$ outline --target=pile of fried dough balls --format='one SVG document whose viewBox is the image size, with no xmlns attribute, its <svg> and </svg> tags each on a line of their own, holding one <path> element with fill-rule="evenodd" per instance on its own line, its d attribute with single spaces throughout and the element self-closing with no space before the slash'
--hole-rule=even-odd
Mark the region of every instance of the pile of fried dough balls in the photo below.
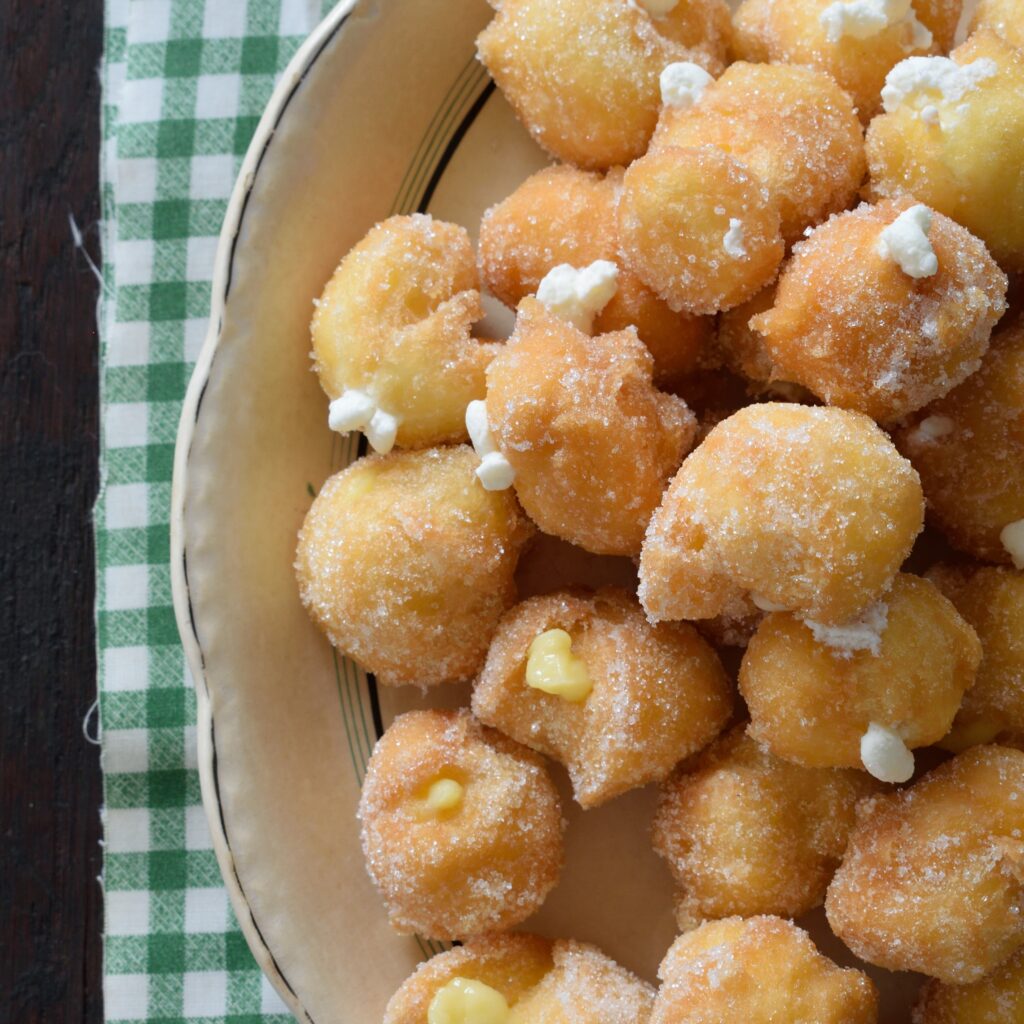
<svg viewBox="0 0 1024 1024">
<path fill-rule="evenodd" d="M 423 964 L 388 1003 L 386 1024 L 718 1024 L 857 1024 L 878 1021 L 878 991 L 864 971 L 834 965 L 791 920 L 823 904 L 831 929 L 857 957 L 879 968 L 925 974 L 915 1024 L 1024 1021 L 1024 317 L 1013 301 L 1024 255 L 1024 2 L 983 0 L 954 49 L 960 0 L 745 0 L 732 15 L 723 0 L 501 0 L 477 42 L 480 58 L 530 134 L 554 159 L 467 229 L 417 213 L 377 224 L 343 259 L 315 305 L 312 352 L 335 432 L 362 432 L 372 450 L 324 482 L 300 529 L 296 565 L 301 601 L 334 646 L 388 686 L 473 682 L 469 708 L 409 711 L 389 725 L 369 762 L 359 810 L 366 864 L 396 930 L 463 943 Z M 587 810 L 649 783 L 662 788 L 651 837 L 672 876 L 680 936 L 663 957 L 657 990 L 585 943 L 508 932 L 538 909 L 560 878 L 566 825 L 551 763 L 564 765 L 575 802 Z M 590 554 L 633 559 L 638 585 L 556 589 L 519 601 L 516 565 L 541 533 Z M 517 312 L 508 340 L 480 336 L 485 293 Z"/>
</svg>

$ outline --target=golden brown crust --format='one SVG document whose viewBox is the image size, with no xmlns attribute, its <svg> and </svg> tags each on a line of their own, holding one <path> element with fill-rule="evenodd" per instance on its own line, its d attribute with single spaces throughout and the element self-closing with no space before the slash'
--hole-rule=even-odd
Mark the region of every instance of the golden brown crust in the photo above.
<svg viewBox="0 0 1024 1024">
<path fill-rule="evenodd" d="M 964 985 L 951 985 L 932 980 L 923 987 L 912 1017 L 913 1024 L 1008 1024 L 1024 1019 L 1024 950 L 1021 950 L 999 967 L 979 981 Z"/>
</svg>

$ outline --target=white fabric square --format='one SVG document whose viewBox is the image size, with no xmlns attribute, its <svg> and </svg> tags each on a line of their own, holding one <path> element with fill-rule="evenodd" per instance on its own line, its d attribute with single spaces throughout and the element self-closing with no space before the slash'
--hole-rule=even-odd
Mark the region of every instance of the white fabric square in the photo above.
<svg viewBox="0 0 1024 1024">
<path fill-rule="evenodd" d="M 148 649 L 143 646 L 108 648 L 104 652 L 103 692 L 119 692 L 145 689 L 148 684 Z"/>
<path fill-rule="evenodd" d="M 108 891 L 106 895 L 104 928 L 106 935 L 146 935 L 149 931 L 149 892 L 144 890 Z"/>
<path fill-rule="evenodd" d="M 148 489 L 146 484 L 140 483 L 112 485 L 107 488 L 104 495 L 105 505 L 106 527 L 110 529 L 145 527 L 148 522 Z"/>
<path fill-rule="evenodd" d="M 227 1005 L 227 971 L 186 971 L 183 978 L 183 1016 L 188 1017 L 219 1017 L 226 1015 Z"/>
<path fill-rule="evenodd" d="M 164 78 L 129 80 L 125 82 L 121 95 L 119 116 L 122 123 L 140 123 L 156 121 L 161 118 L 164 83 Z"/>
<path fill-rule="evenodd" d="M 217 236 L 199 236 L 189 238 L 187 244 L 186 280 L 193 281 L 208 281 L 212 278 L 214 261 L 218 240 Z"/>
<path fill-rule="evenodd" d="M 113 403 L 107 406 L 105 414 L 105 440 L 108 448 L 116 448 L 146 446 L 148 439 L 148 411 L 146 403 Z"/>
<path fill-rule="evenodd" d="M 126 28 L 129 20 L 130 0 L 107 0 L 105 16 L 106 24 L 107 28 Z"/>
<path fill-rule="evenodd" d="M 246 33 L 247 4 L 242 0 L 234 0 L 230 3 L 225 0 L 214 0 L 205 4 L 203 27 L 203 37 L 208 38 L 243 37 Z"/>
<path fill-rule="evenodd" d="M 117 160 L 117 203 L 150 203 L 155 201 L 157 189 L 158 159 L 148 158 L 126 158 Z"/>
<path fill-rule="evenodd" d="M 170 28 L 171 0 L 134 0 L 130 10 L 127 31 L 127 44 L 162 42 L 169 38 Z"/>
<path fill-rule="evenodd" d="M 152 281 L 155 244 L 152 239 L 141 239 L 137 240 L 120 240 L 116 242 L 114 255 L 117 281 L 118 285 L 148 284 Z"/>
<path fill-rule="evenodd" d="M 104 984 L 104 1012 L 107 1023 L 124 1020 L 145 1020 L 148 1016 L 149 975 L 143 974 L 125 974 L 123 975 L 107 975 Z"/>
<path fill-rule="evenodd" d="M 320 0 L 284 0 L 281 5 L 281 9 L 279 17 L 278 34 L 282 36 L 307 36 L 320 21 Z"/>
<path fill-rule="evenodd" d="M 147 608 L 149 593 L 149 565 L 109 566 L 105 571 L 105 585 L 104 608 L 108 610 L 125 610 Z"/>
<path fill-rule="evenodd" d="M 202 805 L 198 804 L 190 806 L 185 809 L 185 837 L 187 850 L 204 850 L 212 848 L 212 841 L 206 816 Z"/>
<path fill-rule="evenodd" d="M 185 891 L 185 932 L 190 934 L 199 933 L 224 933 L 228 926 L 228 899 L 226 889 L 222 886 L 214 888 L 190 888 Z"/>
<path fill-rule="evenodd" d="M 107 853 L 129 853 L 148 852 L 150 848 L 150 811 L 144 808 L 111 809 L 107 808 L 104 833 L 105 839 L 105 848 Z"/>
<path fill-rule="evenodd" d="M 106 365 L 113 366 L 144 365 L 148 363 L 149 351 L 150 325 L 147 321 L 131 321 L 111 324 L 106 351 Z"/>
<path fill-rule="evenodd" d="M 148 749 L 148 731 L 144 729 L 107 729 L 103 736 L 103 766 L 106 771 L 112 773 L 137 773 L 146 772 L 149 766 Z"/>
<path fill-rule="evenodd" d="M 197 119 L 233 118 L 238 114 L 241 89 L 241 74 L 214 74 L 199 76 L 197 82 L 195 113 Z"/>
<path fill-rule="evenodd" d="M 291 1012 L 265 975 L 261 975 L 261 1014 L 287 1014 Z"/>
<path fill-rule="evenodd" d="M 236 176 L 235 165 L 235 158 L 229 154 L 192 157 L 190 195 L 192 199 L 221 199 L 229 197 L 233 188 Z"/>
<path fill-rule="evenodd" d="M 197 734 L 195 726 L 184 726 L 183 744 L 184 748 L 183 753 L 184 766 L 190 770 L 197 770 L 199 766 L 197 752 Z"/>
<path fill-rule="evenodd" d="M 185 321 L 184 328 L 184 357 L 187 362 L 193 362 L 197 360 L 206 336 L 209 321 L 205 318 L 193 318 Z"/>
</svg>

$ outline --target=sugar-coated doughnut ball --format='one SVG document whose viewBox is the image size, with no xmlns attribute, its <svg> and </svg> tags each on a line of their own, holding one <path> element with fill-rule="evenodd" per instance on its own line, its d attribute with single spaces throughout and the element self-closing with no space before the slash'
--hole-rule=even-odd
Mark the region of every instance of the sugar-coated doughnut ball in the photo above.
<svg viewBox="0 0 1024 1024">
<path fill-rule="evenodd" d="M 993 31 L 1011 45 L 1019 49 L 1024 49 L 1024 4 L 1019 0 L 979 0 L 970 25 L 970 33 L 984 29 Z"/>
<path fill-rule="evenodd" d="M 479 57 L 536 141 L 558 158 L 592 170 L 627 164 L 643 153 L 656 124 L 660 99 L 659 77 L 666 64 L 689 60 L 716 74 L 724 66 L 731 29 L 728 5 L 722 0 L 680 0 L 663 17 L 654 17 L 640 4 L 626 0 L 503 0 L 493 20 L 477 39 Z"/>
<path fill-rule="evenodd" d="M 736 56 L 745 61 L 806 65 L 827 73 L 849 94 L 865 124 L 877 112 L 887 71 L 900 61 L 913 54 L 935 53 L 951 44 L 961 10 L 960 0 L 909 0 L 873 5 L 875 11 L 864 12 L 865 3 L 843 11 L 843 0 L 743 0 L 734 16 Z"/>
<path fill-rule="evenodd" d="M 680 928 L 685 931 L 706 919 L 763 914 L 795 917 L 821 904 L 833 873 L 840 862 L 855 818 L 854 807 L 858 799 L 877 791 L 878 785 L 862 772 L 839 769 L 802 767 L 776 757 L 748 736 L 741 724 L 702 753 L 695 763 L 687 763 L 664 784 L 652 832 L 654 848 L 667 862 L 676 883 L 676 912 Z"/>
<path fill-rule="evenodd" d="M 625 172 L 618 210 L 620 253 L 627 267 L 674 309 L 697 314 L 713 313 L 743 303 L 773 279 L 784 253 L 777 205 L 757 176 L 743 164 L 715 146 L 679 148 L 670 146 L 657 150 L 634 162 Z"/>
<path fill-rule="evenodd" d="M 296 568 L 301 598 L 311 616 L 334 646 L 355 659 L 384 685 L 415 684 L 422 687 L 472 677 L 481 666 L 498 619 L 515 601 L 514 573 L 520 551 L 534 532 L 509 491 L 487 492 L 475 478 L 478 459 L 468 447 L 461 446 L 362 458 L 329 479 L 313 502 L 299 534 Z"/>
<path fill-rule="evenodd" d="M 786 611 L 767 615 L 749 644 L 740 669 L 740 688 L 751 715 L 750 733 L 777 755 L 803 765 L 876 769 L 863 748 L 864 738 L 872 724 L 896 734 L 907 749 L 934 744 L 948 732 L 966 690 L 972 686 L 982 652 L 976 633 L 933 584 L 922 578 L 900 573 L 879 600 L 853 621 L 839 626 L 823 626 Z"/>
<path fill-rule="evenodd" d="M 928 504 L 929 517 L 955 547 L 983 560 L 1010 565 L 1014 558 L 1005 541 L 1016 547 L 1007 528 L 1024 518 L 1024 320 L 996 330 L 980 370 L 945 397 L 922 409 L 904 428 L 896 432 L 897 444 L 919 472 Z"/>
<path fill-rule="evenodd" d="M 654 1004 L 651 1024 L 719 1024 L 726 1021 L 756 1024 L 877 1024 L 877 991 L 867 975 L 856 969 L 842 969 L 818 952 L 808 934 L 790 922 L 777 917 L 759 916 L 743 919 L 736 917 L 706 923 L 676 939 L 658 968 L 663 983 Z"/>
<path fill-rule="evenodd" d="M 906 62 L 891 70 L 883 96 L 886 112 L 871 122 L 866 139 L 872 195 L 882 196 L 906 193 L 957 221 L 985 242 L 992 255 L 1007 270 L 1024 271 L 1024 176 L 1019 172 L 1024 159 L 1024 54 L 991 32 L 981 30 L 945 58 L 922 63 Z"/>
<path fill-rule="evenodd" d="M 652 151 L 668 147 L 717 146 L 741 162 L 761 180 L 779 209 L 782 236 L 788 244 L 798 239 L 806 226 L 817 224 L 830 214 L 846 208 L 855 196 L 866 171 L 862 127 L 848 96 L 828 74 L 806 67 L 739 62 L 731 65 L 702 95 L 697 103 L 688 107 L 664 106 L 651 145 Z"/>
<path fill-rule="evenodd" d="M 528 599 L 511 610 L 502 620 L 474 689 L 473 710 L 482 721 L 568 766 L 576 800 L 584 807 L 595 806 L 627 790 L 665 777 L 679 761 L 703 747 L 718 734 L 733 710 L 733 690 L 714 651 L 688 623 L 650 624 L 636 599 L 624 589 L 606 587 L 593 594 L 565 591 Z"/>
<path fill-rule="evenodd" d="M 654 998 L 654 989 L 590 945 L 572 940 L 549 940 L 526 934 L 494 934 L 475 937 L 424 962 L 390 999 L 384 1015 L 384 1024 L 472 1024 L 481 1020 L 491 1024 L 557 1024 L 569 1020 L 579 1024 L 647 1024 Z"/>
<path fill-rule="evenodd" d="M 716 426 L 682 465 L 651 520 L 641 552 L 639 597 L 652 620 L 709 618 L 719 614 L 739 594 L 749 591 L 760 606 L 802 612 L 822 623 L 837 624 L 854 617 L 880 596 L 906 557 L 923 522 L 923 501 L 918 476 L 881 430 L 865 416 L 840 409 L 765 402 L 743 408 Z"/>
<path fill-rule="evenodd" d="M 557 881 L 563 861 L 563 819 L 558 793 L 540 757 L 499 733 L 480 725 L 468 711 L 422 710 L 399 715 L 378 742 L 369 762 L 359 804 L 362 845 L 368 871 L 383 898 L 391 925 L 399 931 L 449 940 L 506 928 L 521 922 L 538 908 Z"/>
<path fill-rule="evenodd" d="M 344 258 L 318 300 L 312 322 L 313 357 L 321 385 L 333 402 L 347 393 L 362 404 L 337 429 L 367 428 L 375 410 L 397 422 L 395 442 L 401 447 L 416 447 L 465 439 L 464 411 L 469 401 L 483 397 L 485 368 L 500 346 L 471 337 L 471 326 L 483 316 L 472 244 L 464 228 L 419 214 L 393 217 L 375 226 Z"/>
<path fill-rule="evenodd" d="M 559 164 L 534 174 L 506 199 L 487 211 L 481 223 L 479 248 L 481 271 L 488 290 L 513 309 L 526 295 L 535 294 L 542 279 L 554 267 L 564 263 L 580 269 L 598 260 L 619 261 L 616 210 L 623 172 L 615 169 L 606 176 Z M 617 331 L 632 325 L 654 357 L 654 381 L 660 385 L 672 384 L 694 370 L 711 332 L 711 319 L 675 312 L 625 266 L 619 266 L 616 293 L 595 318 L 593 333 Z"/>
<path fill-rule="evenodd" d="M 697 433 L 695 419 L 683 400 L 656 390 L 652 383 L 653 358 L 631 329 L 591 338 L 533 298 L 521 302 L 513 335 L 487 371 L 487 415 L 495 442 L 515 470 L 515 489 L 528 515 L 542 530 L 599 554 L 637 554 L 650 516 L 668 482 Z"/>
<path fill-rule="evenodd" d="M 927 575 L 953 603 L 964 618 L 975 630 L 981 643 L 982 655 L 974 684 L 966 694 L 951 731 L 941 742 L 944 747 L 957 751 L 978 743 L 987 743 L 1006 733 L 1024 733 L 1024 572 L 1005 567 L 961 566 L 935 566 Z"/>
<path fill-rule="evenodd" d="M 912 1024 L 1004 1024 L 1024 1020 L 1024 948 L 993 971 L 975 983 L 959 985 L 930 980 L 923 988 L 913 1012 Z"/>
<path fill-rule="evenodd" d="M 845 857 L 828 890 L 825 909 L 832 929 L 859 958 L 889 969 L 918 971 L 948 983 L 964 984 L 977 981 L 1024 945 L 1024 843 L 1024 752 L 997 746 L 978 746 L 933 770 L 908 789 L 862 801 Z"/>
<path fill-rule="evenodd" d="M 1005 309 L 1006 277 L 988 254 L 983 243 L 950 219 L 906 200 L 862 206 L 834 217 L 797 245 L 778 282 L 772 309 L 753 317 L 750 326 L 760 337 L 778 376 L 804 385 L 826 402 L 866 413 L 879 421 L 893 421 L 944 395 L 978 368 L 993 328 Z M 911 265 L 900 241 L 891 232 L 916 231 L 928 266 Z M 931 223 L 925 233 L 920 223 Z"/>
<path fill-rule="evenodd" d="M 730 371 L 758 384 L 767 384 L 779 374 L 761 335 L 751 324 L 751 319 L 770 309 L 775 302 L 776 286 L 770 285 L 759 292 L 751 299 L 719 315 L 714 348 L 715 353 Z"/>
</svg>

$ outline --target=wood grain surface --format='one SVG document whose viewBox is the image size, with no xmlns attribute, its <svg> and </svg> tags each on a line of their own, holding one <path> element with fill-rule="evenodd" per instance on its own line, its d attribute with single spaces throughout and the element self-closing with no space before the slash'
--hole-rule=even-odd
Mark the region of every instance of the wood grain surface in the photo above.
<svg viewBox="0 0 1024 1024">
<path fill-rule="evenodd" d="M 81 226 L 94 259 L 98 259 L 99 64 L 102 47 L 102 0 L 0 0 L 0 559 L 0 1014 L 0 1021 L 21 1024 L 101 1021 L 100 771 L 98 749 L 85 741 L 81 724 L 95 696 L 94 578 L 91 515 L 98 479 L 98 347 L 96 327 L 97 282 L 72 244 L 69 215 Z"/>
</svg>

